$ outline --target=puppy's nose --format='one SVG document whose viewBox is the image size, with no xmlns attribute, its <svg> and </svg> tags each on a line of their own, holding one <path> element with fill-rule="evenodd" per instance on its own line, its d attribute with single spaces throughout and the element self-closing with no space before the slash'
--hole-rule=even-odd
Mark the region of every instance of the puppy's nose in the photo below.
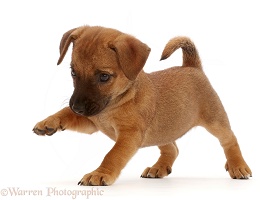
<svg viewBox="0 0 269 200">
<path fill-rule="evenodd" d="M 72 107 L 71 107 L 74 112 L 81 115 L 85 112 L 85 105 L 81 104 L 73 104 Z"/>
</svg>

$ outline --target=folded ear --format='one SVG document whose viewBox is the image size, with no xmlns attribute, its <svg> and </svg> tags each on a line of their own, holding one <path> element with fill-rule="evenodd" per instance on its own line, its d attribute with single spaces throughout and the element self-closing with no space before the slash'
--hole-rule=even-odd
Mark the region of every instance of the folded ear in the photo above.
<svg viewBox="0 0 269 200">
<path fill-rule="evenodd" d="M 137 76 L 144 66 L 148 57 L 150 52 L 150 48 L 148 46 L 132 36 L 123 34 L 119 36 L 113 41 L 108 46 L 116 52 L 119 64 L 123 71 L 126 77 L 131 80 L 135 80 Z"/>
<path fill-rule="evenodd" d="M 79 30 L 81 29 L 77 28 L 73 28 L 75 29 L 72 29 L 66 32 L 63 36 L 60 43 L 60 56 L 58 60 L 57 65 L 59 65 L 62 61 L 71 43 L 72 42 L 78 38 L 80 32 Z"/>
</svg>

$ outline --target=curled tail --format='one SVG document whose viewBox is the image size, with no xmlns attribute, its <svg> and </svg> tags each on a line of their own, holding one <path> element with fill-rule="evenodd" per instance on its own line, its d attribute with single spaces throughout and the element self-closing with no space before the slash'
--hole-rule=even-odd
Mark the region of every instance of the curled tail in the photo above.
<svg viewBox="0 0 269 200">
<path fill-rule="evenodd" d="M 202 67 L 199 55 L 197 50 L 193 42 L 187 37 L 183 37 L 179 36 L 181 37 L 176 37 L 170 40 L 166 45 L 163 51 L 161 58 L 161 60 L 167 59 L 171 54 L 177 50 L 177 49 L 182 48 L 183 54 L 183 62 L 182 66 L 189 67 L 191 67 L 202 68 Z"/>
</svg>

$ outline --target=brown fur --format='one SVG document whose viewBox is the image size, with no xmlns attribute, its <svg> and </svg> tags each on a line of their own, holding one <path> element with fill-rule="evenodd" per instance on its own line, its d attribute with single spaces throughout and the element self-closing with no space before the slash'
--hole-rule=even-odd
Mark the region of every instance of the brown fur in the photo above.
<svg viewBox="0 0 269 200">
<path fill-rule="evenodd" d="M 169 41 L 164 50 L 161 59 L 167 59 L 178 47 L 183 49 L 183 67 L 175 67 L 161 71 L 154 72 L 150 74 L 146 73 L 142 70 L 150 51 L 150 47 L 131 36 L 109 28 L 83 26 L 69 31 L 64 34 L 60 46 L 60 57 L 57 64 L 61 63 L 70 44 L 73 43 L 72 61 L 71 65 L 74 84 L 74 91 L 70 101 L 70 105 L 35 125 L 33 131 L 39 135 L 51 135 L 57 131 L 67 129 L 90 134 L 99 130 L 115 141 L 115 145 L 108 153 L 99 167 L 91 173 L 85 175 L 78 184 L 83 185 L 109 185 L 113 184 L 123 168 L 139 148 L 149 146 L 158 146 L 161 154 L 157 162 L 151 167 L 145 169 L 140 177 L 147 178 L 161 178 L 171 173 L 172 166 L 178 154 L 178 149 L 175 141 L 195 126 L 203 126 L 212 134 L 219 139 L 220 143 L 224 150 L 227 161 L 225 166 L 231 177 L 239 179 L 246 179 L 253 174 L 242 156 L 236 138 L 231 129 L 227 115 L 218 96 L 211 86 L 202 69 L 201 62 L 195 46 L 188 37 L 177 37 Z M 108 80 L 102 81 L 108 77 Z"/>
</svg>

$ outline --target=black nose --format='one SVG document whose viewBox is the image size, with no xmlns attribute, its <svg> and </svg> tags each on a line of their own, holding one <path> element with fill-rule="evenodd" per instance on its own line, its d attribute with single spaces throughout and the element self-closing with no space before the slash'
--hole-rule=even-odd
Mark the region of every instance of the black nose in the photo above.
<svg viewBox="0 0 269 200">
<path fill-rule="evenodd" d="M 80 115 L 87 116 L 91 116 L 99 113 L 101 109 L 100 108 L 99 104 L 98 104 L 94 102 L 90 102 L 84 103 L 75 102 L 70 104 L 70 107 L 73 111 L 74 112 Z"/>
<path fill-rule="evenodd" d="M 84 112 L 85 114 L 85 105 L 81 104 L 73 104 L 71 108 L 74 112 L 78 114 L 83 115 Z"/>
</svg>

